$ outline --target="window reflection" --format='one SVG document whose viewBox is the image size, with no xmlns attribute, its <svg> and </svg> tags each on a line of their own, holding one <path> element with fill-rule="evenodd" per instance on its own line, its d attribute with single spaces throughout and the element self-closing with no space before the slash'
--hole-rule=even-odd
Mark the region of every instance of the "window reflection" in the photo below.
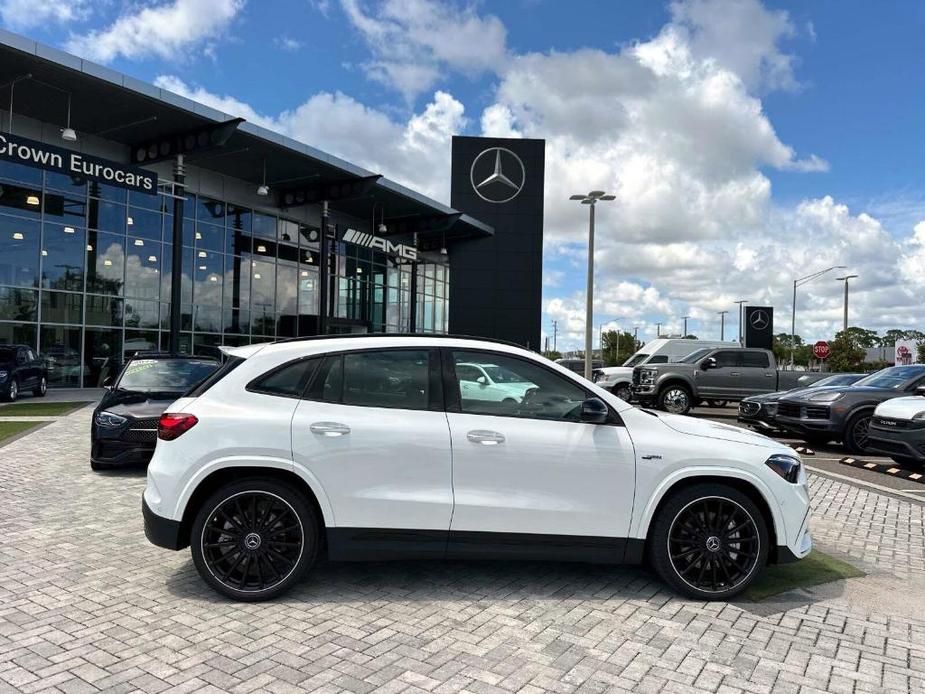
<svg viewBox="0 0 925 694">
<path fill-rule="evenodd" d="M 121 294 L 123 290 L 125 257 L 124 238 L 112 234 L 90 230 L 87 239 L 87 291 L 105 294 Z"/>
<path fill-rule="evenodd" d="M 42 275 L 41 286 L 45 288 L 75 291 L 83 291 L 87 239 L 85 229 L 68 225 L 50 224 L 46 223 L 43 228 L 42 257 Z"/>
</svg>

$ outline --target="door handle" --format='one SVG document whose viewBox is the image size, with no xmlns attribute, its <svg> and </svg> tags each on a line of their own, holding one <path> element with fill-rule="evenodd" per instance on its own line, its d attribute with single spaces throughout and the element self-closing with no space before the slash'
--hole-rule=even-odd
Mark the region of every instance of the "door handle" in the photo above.
<svg viewBox="0 0 925 694">
<path fill-rule="evenodd" d="M 739 376 L 741 375 L 740 372 L 731 372 L 730 375 L 733 376 Z"/>
<path fill-rule="evenodd" d="M 351 429 L 347 425 L 335 422 L 315 422 L 310 425 L 310 430 L 313 434 L 331 437 L 343 436 L 350 433 Z"/>
<path fill-rule="evenodd" d="M 487 430 L 474 430 L 467 433 L 467 439 L 473 443 L 489 446 L 504 443 L 505 439 L 504 435 L 498 432 Z"/>
</svg>

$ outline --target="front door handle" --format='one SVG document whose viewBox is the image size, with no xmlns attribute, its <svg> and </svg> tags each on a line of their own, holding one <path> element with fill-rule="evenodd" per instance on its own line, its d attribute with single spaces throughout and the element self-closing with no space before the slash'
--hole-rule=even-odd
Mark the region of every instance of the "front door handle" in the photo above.
<svg viewBox="0 0 925 694">
<path fill-rule="evenodd" d="M 730 375 L 736 377 L 741 375 L 740 372 L 731 372 Z"/>
<path fill-rule="evenodd" d="M 351 429 L 347 425 L 335 422 L 315 422 L 310 425 L 310 430 L 313 434 L 330 437 L 342 436 L 350 433 Z"/>
<path fill-rule="evenodd" d="M 496 445 L 504 443 L 505 439 L 504 435 L 498 432 L 487 430 L 474 430 L 467 433 L 467 438 L 470 442 L 482 445 Z"/>
</svg>

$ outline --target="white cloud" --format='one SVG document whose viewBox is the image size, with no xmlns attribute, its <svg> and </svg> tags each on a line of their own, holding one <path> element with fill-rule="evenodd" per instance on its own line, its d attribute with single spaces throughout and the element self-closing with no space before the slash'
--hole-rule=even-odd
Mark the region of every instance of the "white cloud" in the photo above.
<svg viewBox="0 0 925 694">
<path fill-rule="evenodd" d="M 223 33 L 243 8 L 246 0 L 173 0 L 153 6 L 143 7 L 132 5 L 107 27 L 81 35 L 73 35 L 67 43 L 66 49 L 86 58 L 106 63 L 120 57 L 135 59 L 154 56 L 167 60 L 176 60 L 204 47 L 208 50 L 209 44 Z"/>
<path fill-rule="evenodd" d="M 72 23 L 84 20 L 90 14 L 91 6 L 89 0 L 44 0 L 40 2 L 33 0 L 0 0 L 0 19 L 3 25 L 15 30 L 30 29 L 56 23 Z"/>
<path fill-rule="evenodd" d="M 507 61 L 506 30 L 498 17 L 478 15 L 472 7 L 426 0 L 383 0 L 374 4 L 357 0 L 340 0 L 349 20 L 363 37 L 373 54 L 373 59 L 363 64 L 369 78 L 399 91 L 409 100 L 433 87 L 447 68 L 472 76 L 500 70 Z"/>
<path fill-rule="evenodd" d="M 303 45 L 302 41 L 286 36 L 282 36 L 274 38 L 274 45 L 282 50 L 290 52 L 298 51 Z"/>
</svg>

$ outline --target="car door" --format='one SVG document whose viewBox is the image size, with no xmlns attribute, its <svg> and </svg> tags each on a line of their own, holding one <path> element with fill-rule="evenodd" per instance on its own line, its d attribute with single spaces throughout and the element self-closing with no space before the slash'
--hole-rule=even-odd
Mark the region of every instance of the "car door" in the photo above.
<svg viewBox="0 0 925 694">
<path fill-rule="evenodd" d="M 366 350 L 328 355 L 315 374 L 292 418 L 292 447 L 294 463 L 317 479 L 331 503 L 336 527 L 328 536 L 332 557 L 349 558 L 359 552 L 400 552 L 417 555 L 443 554 L 452 511 L 452 466 L 449 431 L 443 407 L 438 352 L 421 348 Z"/>
<path fill-rule="evenodd" d="M 771 366 L 769 355 L 762 351 L 744 351 L 742 355 L 742 364 L 739 395 L 742 397 L 770 392 L 774 390 L 776 385 L 775 371 Z"/>
<path fill-rule="evenodd" d="M 734 350 L 720 350 L 706 357 L 701 363 L 712 357 L 716 361 L 716 366 L 705 370 L 699 367 L 695 375 L 698 386 L 698 392 L 701 397 L 727 397 L 735 394 L 741 383 L 741 353 Z"/>
<path fill-rule="evenodd" d="M 588 391 L 569 377 L 526 358 L 497 352 L 447 349 L 443 351 L 447 412 L 453 448 L 454 509 L 448 551 L 451 555 L 550 556 L 588 558 L 587 553 L 595 550 L 619 562 L 628 532 L 634 499 L 635 461 L 631 439 L 617 418 L 609 424 L 592 424 L 579 421 L 578 415 Z M 456 363 L 494 364 L 516 375 L 516 380 L 530 385 L 520 402 L 493 402 L 466 398 L 460 389 Z"/>
</svg>

